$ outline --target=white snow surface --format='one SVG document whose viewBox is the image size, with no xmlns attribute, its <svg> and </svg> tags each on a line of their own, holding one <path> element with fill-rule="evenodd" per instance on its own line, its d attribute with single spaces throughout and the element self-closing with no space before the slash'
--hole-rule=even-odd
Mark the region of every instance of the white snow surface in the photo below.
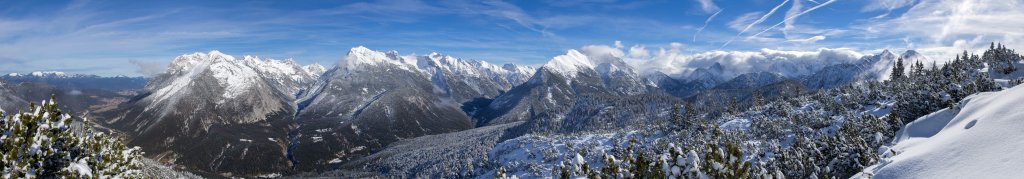
<svg viewBox="0 0 1024 179">
<path fill-rule="evenodd" d="M 1024 105 L 1020 105 L 1019 101 L 1024 101 L 1024 86 L 1018 86 L 1002 91 L 976 94 L 965 99 L 962 103 L 960 109 L 944 109 L 922 117 L 908 124 L 896 136 L 891 147 L 882 147 L 883 158 L 877 165 L 866 168 L 864 172 L 854 177 L 863 178 L 869 177 L 882 178 L 1017 178 L 1024 175 L 1024 157 L 1020 157 L 1024 152 L 1024 124 Z"/>
<path fill-rule="evenodd" d="M 593 69 L 595 65 L 587 56 L 574 49 L 570 49 L 566 54 L 555 57 L 542 67 L 543 68 L 569 76 L 575 76 L 580 70 L 587 69 Z"/>
<path fill-rule="evenodd" d="M 242 60 L 215 50 L 208 53 L 196 53 L 179 56 L 170 64 L 166 73 L 176 77 L 171 84 L 154 90 L 155 101 L 163 101 L 174 96 L 191 84 L 195 78 L 208 71 L 224 89 L 221 97 L 228 99 L 234 98 L 248 91 L 262 76 L 283 84 L 285 80 L 297 82 L 315 79 L 325 71 L 323 67 L 317 64 L 301 66 L 292 60 L 283 60 L 263 59 L 253 56 L 245 56 Z M 294 89 L 289 92 L 298 91 Z"/>
<path fill-rule="evenodd" d="M 347 55 L 338 62 L 338 66 L 344 69 L 356 69 L 362 66 L 373 66 L 387 64 L 391 64 L 405 70 L 409 70 L 414 69 L 416 64 L 415 59 L 407 59 L 402 57 L 395 51 L 384 53 L 386 52 L 375 51 L 363 46 L 358 46 L 351 49 L 350 50 Z"/>
<path fill-rule="evenodd" d="M 82 176 L 88 177 L 92 177 L 93 176 L 91 171 L 89 165 L 85 159 L 80 159 L 80 160 L 73 162 L 70 163 L 68 167 L 72 170 L 75 171 Z"/>
<path fill-rule="evenodd" d="M 523 81 L 534 73 L 535 69 L 527 66 L 521 66 L 513 64 L 508 64 L 501 66 L 478 60 L 462 59 L 433 52 L 421 58 L 409 57 L 407 58 L 415 58 L 417 63 L 417 68 L 425 72 L 430 75 L 434 75 L 432 68 L 435 66 L 428 63 L 436 64 L 436 68 L 440 68 L 440 70 L 456 73 L 460 76 L 485 77 L 505 80 L 515 84 Z"/>
</svg>

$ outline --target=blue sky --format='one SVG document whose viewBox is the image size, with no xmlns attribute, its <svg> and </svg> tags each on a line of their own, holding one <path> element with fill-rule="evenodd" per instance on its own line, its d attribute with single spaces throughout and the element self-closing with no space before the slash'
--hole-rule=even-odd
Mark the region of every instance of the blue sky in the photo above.
<svg viewBox="0 0 1024 179">
<path fill-rule="evenodd" d="M 673 48 L 689 54 L 710 51 L 753 51 L 764 49 L 811 51 L 821 48 L 849 48 L 868 53 L 886 49 L 916 49 L 939 58 L 963 50 L 987 47 L 988 43 L 996 40 L 1017 48 L 1024 38 L 1024 0 L 989 1 L 985 0 L 932 1 L 898 0 L 654 0 L 647 1 L 587 0 L 476 1 L 472 0 L 384 0 L 378 1 L 0 1 L 0 72 L 24 72 L 46 70 L 105 75 L 150 75 L 159 71 L 176 56 L 187 53 L 217 50 L 237 56 L 250 55 L 280 59 L 292 58 L 303 64 L 318 63 L 331 66 L 353 46 L 363 45 L 376 50 L 396 50 L 403 54 L 424 54 L 435 51 L 463 58 L 478 59 L 496 63 L 541 64 L 566 50 L 593 44 L 651 49 Z"/>
</svg>

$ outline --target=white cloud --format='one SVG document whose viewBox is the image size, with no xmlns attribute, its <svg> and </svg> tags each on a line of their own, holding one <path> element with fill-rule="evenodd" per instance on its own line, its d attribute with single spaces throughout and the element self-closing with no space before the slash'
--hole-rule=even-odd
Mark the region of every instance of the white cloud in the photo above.
<svg viewBox="0 0 1024 179">
<path fill-rule="evenodd" d="M 795 0 L 790 8 L 786 13 L 784 17 L 788 19 L 792 17 L 793 18 L 792 20 L 784 21 L 784 26 L 782 30 L 785 38 L 790 40 L 790 36 L 789 31 L 795 28 L 794 25 L 796 21 L 795 16 L 801 12 L 802 5 L 801 0 Z"/>
<path fill-rule="evenodd" d="M 682 54 L 679 50 L 662 49 L 656 54 L 637 66 L 642 71 L 657 71 L 674 76 L 686 76 L 694 70 L 707 67 L 717 63 L 723 64 L 724 70 L 723 77 L 731 78 L 741 74 L 764 71 L 779 73 L 788 76 L 797 76 L 810 74 L 828 65 L 855 62 L 864 55 L 853 50 L 844 48 L 834 49 L 823 48 L 816 51 L 785 51 L 766 49 L 758 51 L 712 51 L 694 54 Z"/>
<path fill-rule="evenodd" d="M 136 66 L 137 68 L 136 72 L 143 75 L 148 76 L 154 76 L 158 74 L 162 73 L 166 70 L 167 66 L 166 63 L 162 62 L 148 61 L 133 60 L 129 60 L 129 64 L 130 63 Z"/>
<path fill-rule="evenodd" d="M 711 0 L 697 0 L 701 7 L 701 10 L 705 12 L 705 13 L 709 13 L 718 11 L 721 9 Z"/>
<path fill-rule="evenodd" d="M 766 19 L 772 15 L 780 8 L 784 5 L 790 1 L 788 0 L 784 0 L 784 1 L 773 8 L 761 17 L 753 22 L 749 24 L 735 36 L 722 45 L 722 47 L 724 47 L 728 45 L 738 37 L 750 29 L 754 26 L 759 24 L 766 20 Z M 742 15 L 741 18 L 743 18 Z"/>
<path fill-rule="evenodd" d="M 1024 0 L 1004 0 L 998 1 L 976 0 L 964 0 L 962 1 L 921 1 L 915 4 L 904 13 L 896 17 L 866 24 L 868 29 L 872 29 L 879 33 L 886 33 L 902 37 L 908 42 L 913 41 L 917 43 L 906 43 L 917 47 L 921 53 L 926 55 L 931 59 L 948 60 L 955 54 L 964 50 L 980 50 L 988 47 L 989 42 L 996 41 L 1007 45 L 1011 48 L 1020 48 L 1024 42 L 1024 20 Z"/>
<path fill-rule="evenodd" d="M 622 48 L 624 47 L 622 43 L 620 42 L 622 41 L 617 40 L 615 41 L 614 42 L 614 46 L 617 48 Z"/>
<path fill-rule="evenodd" d="M 684 45 L 681 43 L 676 42 L 672 42 L 671 41 L 670 46 L 673 50 L 680 50 L 680 48 Z"/>
<path fill-rule="evenodd" d="M 795 14 L 789 15 L 791 14 L 787 14 L 786 18 L 781 22 L 769 27 L 758 33 L 751 36 L 749 37 L 755 37 L 775 28 L 778 26 L 783 24 L 794 20 L 798 17 L 808 13 L 835 2 L 835 0 L 830 0 L 828 1 L 820 4 Z"/>
<path fill-rule="evenodd" d="M 794 39 L 788 40 L 789 42 L 804 43 L 814 43 L 821 40 L 825 40 L 826 38 L 825 36 L 817 35 L 819 36 L 814 36 L 809 38 L 803 39 Z"/>
<path fill-rule="evenodd" d="M 708 25 L 711 21 L 723 11 L 725 10 L 723 9 L 721 9 L 719 10 L 707 18 L 704 23 L 693 36 L 693 41 L 696 42 L 697 37 Z"/>
<path fill-rule="evenodd" d="M 788 2 L 790 1 L 788 0 L 784 0 L 783 2 L 773 8 L 767 13 L 755 21 L 746 26 L 738 35 L 743 33 L 747 31 L 754 26 L 761 23 L 766 20 L 766 19 L 772 15 L 780 8 Z"/>
<path fill-rule="evenodd" d="M 867 12 L 881 10 L 886 10 L 890 11 L 896 9 L 912 5 L 918 1 L 916 0 L 870 0 L 866 6 L 861 11 Z"/>
<path fill-rule="evenodd" d="M 642 45 L 633 45 L 629 50 L 629 57 L 634 58 L 646 58 L 650 56 L 650 54 L 646 47 Z"/>
<path fill-rule="evenodd" d="M 762 14 L 762 12 L 752 12 L 748 13 L 745 13 L 734 19 L 727 24 L 729 28 L 738 31 L 742 31 L 747 25 L 752 23 L 759 18 Z"/>
<path fill-rule="evenodd" d="M 625 56 L 624 52 L 621 49 L 605 45 L 589 45 L 582 47 L 580 52 L 586 55 L 592 59 L 596 64 L 609 62 L 616 58 L 621 58 Z"/>
</svg>

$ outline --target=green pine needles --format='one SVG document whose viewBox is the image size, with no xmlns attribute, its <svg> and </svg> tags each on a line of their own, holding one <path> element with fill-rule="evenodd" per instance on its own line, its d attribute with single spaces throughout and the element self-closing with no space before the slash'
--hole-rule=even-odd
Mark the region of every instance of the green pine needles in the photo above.
<svg viewBox="0 0 1024 179">
<path fill-rule="evenodd" d="M 0 113 L 0 161 L 0 177 L 6 178 L 141 178 L 142 152 L 140 148 L 136 147 L 129 148 L 115 137 L 107 135 L 102 132 L 95 132 L 89 127 L 87 119 L 80 123 L 76 123 L 69 114 L 63 113 L 59 110 L 55 100 L 42 101 L 40 106 L 33 104 L 28 105 L 30 111 L 11 115 Z"/>
</svg>

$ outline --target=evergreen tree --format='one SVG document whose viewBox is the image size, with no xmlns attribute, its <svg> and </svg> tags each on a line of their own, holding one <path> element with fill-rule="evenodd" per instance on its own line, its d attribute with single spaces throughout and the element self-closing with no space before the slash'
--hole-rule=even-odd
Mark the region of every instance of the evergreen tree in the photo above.
<svg viewBox="0 0 1024 179">
<path fill-rule="evenodd" d="M 724 147 L 724 149 L 713 145 L 709 145 L 708 148 L 709 153 L 706 154 L 705 159 L 705 164 L 703 167 L 705 173 L 713 178 L 746 178 L 750 177 L 750 173 L 751 164 L 742 160 L 742 153 L 739 148 L 739 147 L 731 143 L 727 143 Z"/>
<path fill-rule="evenodd" d="M 890 80 L 895 81 L 897 81 L 903 78 L 904 76 L 904 67 L 903 58 L 901 57 L 899 57 L 895 63 L 890 76 Z"/>
<path fill-rule="evenodd" d="M 509 178 L 506 174 L 506 169 L 505 171 L 504 167 L 500 167 L 496 172 L 494 176 L 495 179 L 505 179 Z"/>
<path fill-rule="evenodd" d="M 751 102 L 755 110 L 760 110 L 760 107 L 765 104 L 762 94 L 758 91 L 756 91 L 752 93 Z"/>
<path fill-rule="evenodd" d="M 728 112 L 734 114 L 738 113 L 739 111 L 739 102 L 736 96 L 732 96 L 729 101 Z"/>
<path fill-rule="evenodd" d="M 4 177 L 21 178 L 134 178 L 141 177 L 142 153 L 138 147 L 131 148 L 127 147 L 116 138 L 97 132 L 92 131 L 87 120 L 77 125 L 73 121 L 71 116 L 60 111 L 54 99 L 44 102 L 39 106 L 30 103 L 29 111 L 11 116 L 4 116 L 0 113 L 0 171 Z"/>
<path fill-rule="evenodd" d="M 678 103 L 674 103 L 671 110 L 671 118 L 672 126 L 677 130 L 685 128 L 687 126 L 685 123 L 684 117 L 682 113 L 682 105 Z M 688 114 L 691 111 L 687 111 Z"/>
</svg>

